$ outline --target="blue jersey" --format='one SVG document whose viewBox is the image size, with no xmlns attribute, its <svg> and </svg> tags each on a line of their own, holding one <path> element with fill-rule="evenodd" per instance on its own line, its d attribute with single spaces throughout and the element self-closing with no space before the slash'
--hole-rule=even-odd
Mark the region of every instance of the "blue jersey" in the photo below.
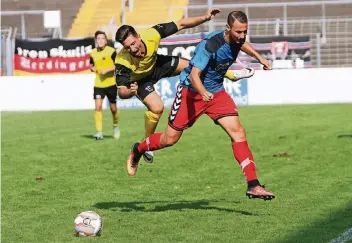
<svg viewBox="0 0 352 243">
<path fill-rule="evenodd" d="M 226 42 L 224 35 L 224 31 L 217 31 L 211 33 L 203 40 L 196 47 L 194 55 L 191 60 L 189 66 L 182 71 L 180 75 L 180 85 L 183 87 L 187 87 L 194 90 L 191 84 L 190 79 L 190 74 L 193 66 L 198 68 L 203 71 L 200 77 L 207 91 L 211 92 L 215 92 L 220 91 L 223 87 L 223 81 L 226 73 L 228 69 L 233 63 L 236 59 L 241 48 L 242 44 L 230 44 Z"/>
</svg>

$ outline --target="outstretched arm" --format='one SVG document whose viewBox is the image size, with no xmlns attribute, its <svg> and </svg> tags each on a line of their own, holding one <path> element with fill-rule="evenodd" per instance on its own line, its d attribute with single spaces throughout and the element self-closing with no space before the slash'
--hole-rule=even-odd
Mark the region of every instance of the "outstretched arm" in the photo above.
<svg viewBox="0 0 352 243">
<path fill-rule="evenodd" d="M 206 14 L 202 16 L 194 17 L 184 18 L 178 21 L 176 24 L 178 28 L 178 31 L 185 29 L 191 28 L 199 25 L 204 23 L 205 22 L 209 21 L 215 17 L 215 15 L 221 12 L 220 9 L 215 8 L 213 9 L 208 10 Z"/>
<path fill-rule="evenodd" d="M 184 18 L 182 19 L 176 23 L 175 22 L 163 23 L 156 25 L 151 28 L 156 29 L 160 36 L 160 38 L 165 38 L 174 34 L 181 30 L 194 27 L 199 25 L 214 18 L 214 16 L 220 12 L 220 10 L 218 9 L 211 9 L 203 16 Z"/>
<path fill-rule="evenodd" d="M 264 69 L 266 70 L 270 70 L 272 69 L 272 65 L 271 64 L 267 59 L 262 56 L 255 50 L 254 49 L 248 42 L 246 42 L 242 45 L 241 50 L 250 56 L 255 58 L 256 59 L 262 64 L 264 65 Z"/>
</svg>

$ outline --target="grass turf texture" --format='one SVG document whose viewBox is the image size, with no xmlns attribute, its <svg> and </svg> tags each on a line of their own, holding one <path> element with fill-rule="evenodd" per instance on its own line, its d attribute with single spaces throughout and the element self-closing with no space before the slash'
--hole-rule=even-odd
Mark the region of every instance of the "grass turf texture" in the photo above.
<svg viewBox="0 0 352 243">
<path fill-rule="evenodd" d="M 73 236 L 73 220 L 80 211 L 93 210 L 101 215 L 104 223 L 102 236 L 93 238 L 89 242 L 287 242 L 326 242 L 337 237 L 352 225 L 352 173 L 352 106 L 347 104 L 327 105 L 252 107 L 240 107 L 240 116 L 256 161 L 260 181 L 278 197 L 272 201 L 252 200 L 245 198 L 246 185 L 239 166 L 233 157 L 230 142 L 226 134 L 205 115 L 190 129 L 186 131 L 178 144 L 171 148 L 156 152 L 154 164 L 141 163 L 136 177 L 129 177 L 125 170 L 125 163 L 131 144 L 143 136 L 143 110 L 123 110 L 120 115 L 121 138 L 116 142 L 112 137 L 112 119 L 109 111 L 104 111 L 104 141 L 95 141 L 90 137 L 94 132 L 93 111 L 79 111 L 19 113 L 2 113 L 2 242 L 88 242 L 83 238 Z M 163 115 L 158 131 L 165 129 L 167 114 Z"/>
</svg>

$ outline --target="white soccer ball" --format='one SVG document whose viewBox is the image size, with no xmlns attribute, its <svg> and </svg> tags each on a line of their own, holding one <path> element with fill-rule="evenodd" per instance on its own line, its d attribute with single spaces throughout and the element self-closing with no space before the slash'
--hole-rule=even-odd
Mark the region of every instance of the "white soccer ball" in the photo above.
<svg viewBox="0 0 352 243">
<path fill-rule="evenodd" d="M 81 236 L 93 236 L 100 235 L 102 230 L 102 221 L 100 216 L 96 213 L 92 211 L 86 211 L 79 214 L 74 221 L 74 229 L 76 233 L 76 235 Z"/>
</svg>

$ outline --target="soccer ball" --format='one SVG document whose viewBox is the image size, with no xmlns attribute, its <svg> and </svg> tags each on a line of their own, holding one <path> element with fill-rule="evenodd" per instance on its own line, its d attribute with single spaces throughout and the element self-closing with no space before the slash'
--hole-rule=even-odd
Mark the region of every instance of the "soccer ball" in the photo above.
<svg viewBox="0 0 352 243">
<path fill-rule="evenodd" d="M 74 229 L 77 236 L 96 236 L 101 234 L 102 228 L 102 221 L 100 216 L 96 213 L 92 211 L 86 211 L 79 214 L 74 221 Z"/>
</svg>

